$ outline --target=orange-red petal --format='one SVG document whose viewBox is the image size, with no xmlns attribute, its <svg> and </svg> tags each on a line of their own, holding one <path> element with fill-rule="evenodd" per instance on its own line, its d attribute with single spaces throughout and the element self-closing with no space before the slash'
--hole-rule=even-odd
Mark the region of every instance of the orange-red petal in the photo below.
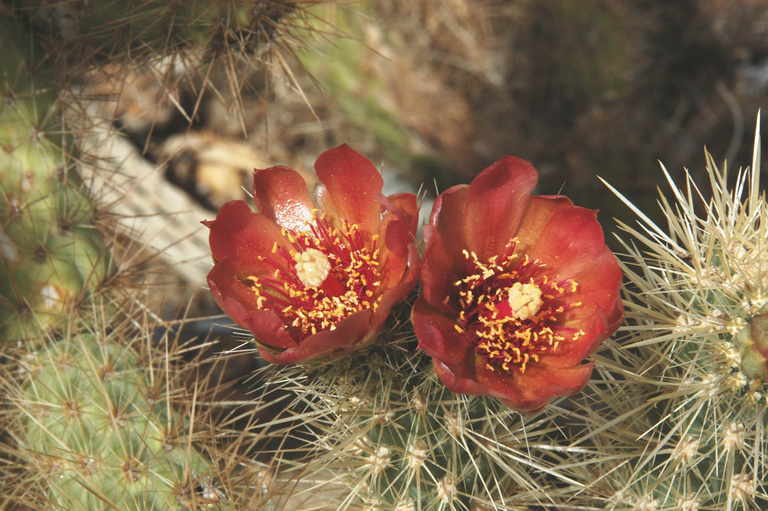
<svg viewBox="0 0 768 511">
<path fill-rule="evenodd" d="M 481 395 L 488 393 L 487 388 L 473 379 L 468 377 L 466 378 L 458 376 L 444 363 L 437 359 L 433 359 L 433 367 L 435 372 L 445 386 L 451 391 L 457 393 Z"/>
<path fill-rule="evenodd" d="M 570 395 L 580 390 L 590 378 L 593 368 L 592 363 L 562 368 L 546 367 L 534 365 L 528 367 L 525 373 L 516 372 L 509 374 L 503 374 L 498 371 L 493 372 L 484 367 L 485 362 L 479 360 L 477 366 L 477 381 L 486 388 L 486 393 L 500 399 L 509 406 L 521 411 L 535 411 L 546 405 L 551 399 Z"/>
<path fill-rule="evenodd" d="M 537 172 L 529 162 L 512 156 L 507 156 L 485 169 L 475 177 L 470 185 L 467 198 L 466 217 L 464 221 L 468 248 L 476 252 L 482 260 L 502 251 L 507 243 L 516 233 L 527 207 L 531 192 L 536 185 L 538 178 Z"/>
<path fill-rule="evenodd" d="M 465 228 L 467 213 L 467 200 L 469 193 L 469 185 L 459 185 L 452 187 L 440 194 L 434 203 L 431 215 L 430 225 L 435 226 L 433 230 L 425 230 L 425 240 L 428 246 L 431 242 L 431 233 L 438 233 L 443 237 L 445 250 L 448 257 L 455 258 L 461 258 L 461 251 L 466 248 L 468 243 Z"/>
<path fill-rule="evenodd" d="M 418 255 L 414 246 L 408 259 L 411 261 L 408 270 L 399 283 L 383 292 L 377 309 L 373 312 L 372 323 L 372 330 L 377 330 L 381 328 L 386 320 L 393 306 L 406 298 L 416 285 L 419 268 Z"/>
<path fill-rule="evenodd" d="M 321 154 L 315 162 L 315 168 L 319 179 L 325 188 L 328 202 L 325 207 L 332 208 L 339 217 L 359 226 L 362 230 L 373 233 L 377 231 L 381 206 L 381 192 L 383 181 L 381 176 L 373 164 L 363 156 L 345 144 Z"/>
<path fill-rule="evenodd" d="M 208 286 L 215 300 L 221 309 L 237 323 L 241 326 L 247 328 L 247 317 L 249 311 L 256 308 L 256 297 L 237 277 L 234 268 L 225 261 L 215 264 L 213 269 L 209 273 L 207 277 Z"/>
<path fill-rule="evenodd" d="M 519 241 L 521 247 L 529 247 L 535 244 L 552 217 L 559 210 L 573 206 L 572 202 L 569 198 L 562 196 L 531 196 L 526 210 L 518 228 L 514 235 Z"/>
<path fill-rule="evenodd" d="M 605 312 L 592 305 L 588 305 L 575 309 L 570 314 L 563 326 L 581 331 L 581 335 L 575 340 L 561 343 L 557 352 L 541 355 L 540 363 L 544 366 L 563 368 L 577 365 L 594 351 L 609 332 Z"/>
<path fill-rule="evenodd" d="M 425 226 L 425 232 L 429 239 L 425 252 L 424 260 L 429 262 L 421 267 L 421 290 L 423 299 L 433 307 L 440 309 L 446 313 L 455 312 L 452 305 L 444 300 L 456 293 L 453 284 L 458 278 L 464 263 L 462 259 L 451 255 L 443 236 L 431 226 Z"/>
<path fill-rule="evenodd" d="M 515 374 L 516 384 L 521 399 L 515 408 L 522 410 L 534 411 L 543 407 L 553 398 L 569 396 L 581 390 L 589 380 L 593 370 L 593 363 L 589 363 L 571 367 L 557 368 L 538 366 L 532 366 L 523 374 Z M 512 405 L 511 399 L 506 403 Z"/>
<path fill-rule="evenodd" d="M 274 311 L 270 310 L 252 310 L 246 320 L 247 327 L 251 332 L 256 340 L 257 344 L 268 346 L 275 348 L 287 349 L 297 346 L 297 342 L 292 337 L 282 321 Z"/>
<path fill-rule="evenodd" d="M 314 205 L 309 194 L 305 180 L 298 172 L 283 166 L 277 166 L 254 171 L 253 186 L 253 193 L 255 202 L 260 212 L 274 221 L 281 227 L 295 231 L 307 230 L 312 223 Z"/>
<path fill-rule="evenodd" d="M 592 304 L 599 308 L 606 316 L 613 311 L 620 300 L 619 295 L 619 290 L 622 274 L 615 255 L 606 247 L 602 252 L 592 257 L 592 266 L 588 268 L 583 268 L 578 273 L 572 274 L 567 277 L 578 283 L 577 291 L 568 301 L 577 301 L 588 304 Z"/>
<path fill-rule="evenodd" d="M 474 350 L 473 343 L 468 333 L 461 333 L 454 329 L 454 322 L 444 315 L 430 307 L 425 301 L 418 299 L 413 307 L 411 318 L 415 333 L 418 339 L 418 347 L 427 354 L 437 360 L 441 361 L 449 367 L 454 375 L 459 378 L 471 378 L 473 373 L 472 355 Z"/>
<path fill-rule="evenodd" d="M 398 193 L 383 198 L 383 203 L 387 210 L 394 214 L 397 218 L 407 219 L 409 228 L 415 233 L 418 226 L 419 207 L 416 195 L 412 193 Z"/>
<path fill-rule="evenodd" d="M 262 214 L 254 213 L 245 201 L 231 201 L 221 207 L 215 220 L 203 222 L 210 228 L 209 240 L 214 261 L 230 260 L 233 265 L 240 267 L 245 267 L 257 264 L 259 256 L 269 252 L 275 243 L 283 244 L 284 240 L 279 229 L 272 220 Z"/>
<path fill-rule="evenodd" d="M 348 351 L 361 342 L 370 332 L 370 325 L 372 313 L 369 309 L 351 315 L 340 322 L 334 330 L 324 330 L 302 340 L 295 346 L 282 351 L 270 349 L 264 346 L 260 346 L 260 352 L 263 358 L 271 363 L 280 364 L 289 364 L 322 357 L 332 356 L 337 353 Z"/>
<path fill-rule="evenodd" d="M 534 246 L 529 251 L 530 256 L 542 261 L 561 279 L 572 279 L 578 283 L 578 290 L 568 301 L 577 301 L 598 307 L 607 316 L 613 316 L 609 323 L 620 321 L 619 290 L 622 274 L 615 256 L 605 244 L 603 230 L 596 218 L 596 211 L 573 206 L 559 208 L 552 215 Z"/>
<path fill-rule="evenodd" d="M 380 236 L 383 240 L 385 274 L 384 287 L 387 288 L 397 284 L 403 277 L 406 271 L 414 270 L 414 264 L 418 265 L 418 258 L 413 257 L 418 218 L 418 209 L 415 194 L 398 194 L 386 198 L 385 203 L 388 210 L 381 222 L 381 231 Z"/>
<path fill-rule="evenodd" d="M 271 311 L 262 310 L 257 307 L 256 296 L 240 279 L 235 268 L 227 260 L 215 264 L 207 278 L 209 287 L 214 298 L 223 311 L 241 326 L 250 330 L 262 342 L 278 347 L 287 348 L 296 344 L 285 329 L 275 313 Z"/>
<path fill-rule="evenodd" d="M 602 254 L 607 250 L 602 229 L 596 218 L 597 211 L 575 206 L 556 209 L 542 231 L 536 243 L 528 251 L 529 256 L 543 262 L 549 267 L 555 270 L 558 276 L 564 280 L 582 272 L 589 272 L 595 268 L 594 259 Z"/>
</svg>

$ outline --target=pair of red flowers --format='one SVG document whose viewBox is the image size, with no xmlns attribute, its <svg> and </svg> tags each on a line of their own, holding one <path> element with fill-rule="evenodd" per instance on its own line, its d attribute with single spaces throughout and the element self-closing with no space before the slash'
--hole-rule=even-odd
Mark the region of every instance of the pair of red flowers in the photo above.
<svg viewBox="0 0 768 511">
<path fill-rule="evenodd" d="M 553 398 L 578 392 L 591 375 L 592 363 L 581 363 L 618 325 L 623 314 L 618 294 L 621 275 L 615 256 L 607 249 L 595 211 L 577 207 L 564 196 L 531 196 L 538 174 L 527 161 L 508 156 L 482 171 L 470 184 L 451 187 L 438 197 L 425 230 L 426 250 L 421 263 L 416 248 L 418 208 L 414 194 L 381 195 L 382 178 L 371 162 L 345 145 L 323 153 L 314 164 L 320 183 L 311 194 L 303 177 L 292 169 L 280 166 L 255 171 L 253 194 L 259 212 L 255 214 L 243 200 L 225 203 L 215 220 L 208 223 L 214 266 L 207 279 L 214 297 L 225 312 L 254 335 L 264 359 L 281 365 L 353 351 L 373 341 L 393 305 L 407 297 L 420 275 L 421 295 L 412 309 L 412 321 L 420 349 L 433 358 L 434 367 L 442 382 L 453 392 L 493 395 L 517 410 L 536 410 Z"/>
</svg>

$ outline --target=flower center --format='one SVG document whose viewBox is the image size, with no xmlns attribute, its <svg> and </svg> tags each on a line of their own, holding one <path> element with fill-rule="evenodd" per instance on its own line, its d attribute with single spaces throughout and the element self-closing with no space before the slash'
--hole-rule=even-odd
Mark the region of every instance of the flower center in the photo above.
<svg viewBox="0 0 768 511">
<path fill-rule="evenodd" d="M 525 320 L 537 314 L 541 308 L 543 303 L 541 290 L 536 284 L 515 282 L 511 287 L 506 288 L 507 294 L 507 303 L 511 310 L 511 315 L 519 320 Z"/>
<path fill-rule="evenodd" d="M 322 330 L 334 330 L 343 319 L 361 310 L 376 310 L 381 300 L 380 292 L 382 269 L 380 261 L 380 250 L 377 246 L 378 236 L 362 232 L 357 225 L 345 223 L 337 225 L 325 217 L 319 217 L 307 232 L 296 232 L 283 229 L 282 234 L 288 243 L 282 246 L 275 243 L 270 253 L 257 258 L 267 267 L 259 276 L 249 275 L 242 280 L 257 297 L 256 302 L 258 308 L 275 311 L 298 339 Z"/>
<path fill-rule="evenodd" d="M 298 253 L 293 256 L 295 261 L 295 272 L 299 279 L 305 287 L 318 287 L 324 282 L 330 272 L 331 266 L 327 256 L 322 252 L 314 248 L 310 248 L 306 250 Z"/>
<path fill-rule="evenodd" d="M 514 239 L 507 244 L 503 253 L 482 262 L 475 253 L 465 250 L 463 254 L 466 261 L 466 277 L 453 283 L 458 291 L 457 297 L 459 316 L 454 328 L 459 332 L 470 331 L 475 339 L 475 354 L 485 359 L 485 365 L 489 370 L 510 373 L 515 370 L 524 373 L 529 364 L 538 362 L 543 354 L 557 352 L 562 343 L 573 341 L 584 335 L 583 331 L 563 326 L 565 312 L 582 304 L 571 299 L 578 289 L 578 283 L 570 279 L 558 281 L 543 263 L 517 251 L 518 241 Z"/>
</svg>

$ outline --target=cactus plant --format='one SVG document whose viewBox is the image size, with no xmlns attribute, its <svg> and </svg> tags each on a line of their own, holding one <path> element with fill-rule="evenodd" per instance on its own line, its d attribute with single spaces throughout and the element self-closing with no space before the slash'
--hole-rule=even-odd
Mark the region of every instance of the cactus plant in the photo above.
<svg viewBox="0 0 768 511">
<path fill-rule="evenodd" d="M 39 71 L 34 64 L 39 49 L 17 25 L 1 19 L 0 39 L 4 48 L 3 57 L 7 64 L 0 79 L 0 276 L 0 336 L 6 342 L 30 337 L 41 330 L 58 326 L 73 306 L 80 302 L 86 290 L 93 290 L 102 283 L 109 273 L 108 251 L 103 236 L 94 226 L 96 211 L 83 185 L 73 171 L 68 138 L 61 129 L 57 114 L 56 91 L 51 89 L 53 83 L 50 71 Z"/>
<path fill-rule="evenodd" d="M 210 227 L 212 253 L 216 264 L 209 274 L 210 290 L 223 310 L 251 332 L 263 358 L 279 365 L 326 360 L 301 384 L 287 390 L 299 395 L 295 421 L 307 416 L 317 434 L 315 457 L 302 470 L 311 473 L 331 465 L 337 473 L 347 475 L 349 496 L 342 506 L 365 502 L 376 507 L 468 510 L 477 505 L 510 510 L 517 504 L 552 502 L 553 495 L 528 491 L 570 480 L 560 467 L 568 465 L 569 452 L 564 441 L 579 427 L 564 410 L 551 406 L 544 415 L 525 419 L 520 412 L 537 412 L 555 398 L 574 394 L 586 384 L 594 366 L 580 363 L 617 327 L 621 316 L 619 293 L 621 275 L 615 258 L 606 245 L 594 211 L 578 207 L 562 196 L 531 196 L 538 172 L 526 161 L 508 156 L 485 169 L 470 185 L 451 188 L 437 199 L 427 231 L 427 245 L 422 274 L 422 294 L 410 313 L 419 352 L 407 330 L 380 335 L 379 327 L 390 309 L 377 306 L 377 288 L 384 282 L 396 283 L 380 302 L 395 304 L 411 289 L 418 266 L 412 245 L 417 198 L 409 194 L 381 198 L 381 181 L 371 163 L 346 145 L 323 153 L 316 162 L 319 204 L 341 217 L 328 220 L 314 210 L 304 180 L 289 168 L 277 167 L 256 171 L 253 195 L 261 213 L 253 214 L 243 200 L 226 204 Z M 356 233 L 381 232 L 386 249 L 363 254 L 368 238 L 353 239 L 351 260 L 345 256 L 347 238 L 334 238 L 337 228 Z M 277 374 L 278 381 L 300 381 L 296 373 Z M 390 202 L 403 211 L 388 221 Z M 377 347 L 359 355 L 371 342 Z"/>
<path fill-rule="evenodd" d="M 88 130 L 87 124 L 75 110 L 83 74 L 106 61 L 141 65 L 167 55 L 179 56 L 181 51 L 196 55 L 196 62 L 206 68 L 206 84 L 214 61 L 222 53 L 248 59 L 278 32 L 294 26 L 279 22 L 290 13 L 301 10 L 299 2 L 268 0 L 254 2 L 227 0 L 187 2 L 183 4 L 142 0 L 128 1 L 73 2 L 56 0 L 13 0 L 0 7 L 0 42 L 4 50 L 0 58 L 0 239 L 0 333 L 6 341 L 22 339 L 61 325 L 61 321 L 88 293 L 103 284 L 111 270 L 106 241 L 95 225 L 96 209 L 73 168 L 80 155 L 67 129 Z M 243 86 L 234 70 L 228 76 L 235 93 Z M 65 112 L 69 112 L 73 122 L 61 122 Z"/>
<path fill-rule="evenodd" d="M 569 437 L 583 430 L 584 416 L 558 403 L 534 414 L 522 415 L 489 396 L 470 396 L 451 393 L 435 376 L 428 357 L 415 350 L 414 339 L 402 317 L 405 306 L 393 318 L 375 345 L 333 362 L 314 362 L 300 366 L 262 368 L 259 381 L 267 381 L 258 391 L 257 400 L 276 401 L 275 395 L 286 402 L 285 412 L 261 427 L 265 435 L 283 436 L 273 454 L 285 475 L 311 481 L 324 480 L 324 487 L 336 489 L 341 498 L 334 503 L 336 509 L 405 510 L 523 510 L 535 506 L 554 506 L 580 485 L 570 477 L 569 464 L 591 466 L 589 449 L 569 449 Z M 318 491 L 317 484 L 301 491 Z"/>
<path fill-rule="evenodd" d="M 258 42 L 262 42 L 277 26 L 276 21 L 296 8 L 296 2 L 267 0 L 248 2 L 241 0 L 196 0 L 182 4 L 152 0 L 110 0 L 86 3 L 57 0 L 17 0 L 10 7 L 17 16 L 23 16 L 38 38 L 60 41 L 57 49 L 51 49 L 58 58 L 58 64 L 70 65 L 83 63 L 87 66 L 117 58 L 144 59 L 175 53 L 180 50 L 205 48 L 213 53 L 234 48 L 241 53 L 255 50 Z"/>
<path fill-rule="evenodd" d="M 625 253 L 622 265 L 629 282 L 624 291 L 627 322 L 621 342 L 608 342 L 595 358 L 596 379 L 581 394 L 530 418 L 499 407 L 491 399 L 450 394 L 437 382 L 422 357 L 412 352 L 409 329 L 405 326 L 367 351 L 333 363 L 280 370 L 275 377 L 299 396 L 296 416 L 313 423 L 313 457 L 300 464 L 302 476 L 332 469 L 334 483 L 346 488 L 339 510 L 361 505 L 371 509 L 576 509 L 628 511 L 683 511 L 764 509 L 768 498 L 765 482 L 768 454 L 765 436 L 768 357 L 766 348 L 768 203 L 760 184 L 760 134 L 757 130 L 751 167 L 732 176 L 707 153 L 708 193 L 686 172 L 682 186 L 663 168 L 672 196 L 661 195 L 659 202 L 668 225 L 661 228 L 615 189 L 611 188 L 640 217 L 640 227 L 619 224 L 630 238 L 620 238 Z"/>
<path fill-rule="evenodd" d="M 612 189 L 640 217 L 639 226 L 620 225 L 629 236 L 621 241 L 625 250 L 624 271 L 630 282 L 626 289 L 627 330 L 623 350 L 633 353 L 640 362 L 636 367 L 622 371 L 621 386 L 636 388 L 632 394 L 624 395 L 624 436 L 617 445 L 615 435 L 609 444 L 602 435 L 604 450 L 612 450 L 620 461 L 604 467 L 605 476 L 592 484 L 602 508 L 621 510 L 706 510 L 764 509 L 768 500 L 765 478 L 768 467 L 768 451 L 765 437 L 767 376 L 764 324 L 766 309 L 768 204 L 760 184 L 760 135 L 758 118 L 752 165 L 736 174 L 735 179 L 707 153 L 708 194 L 686 173 L 682 185 L 676 184 L 667 170 L 662 168 L 672 196 L 660 195 L 659 201 L 667 228 L 659 226 L 617 191 Z"/>
<path fill-rule="evenodd" d="M 38 467 L 44 468 L 51 482 L 51 499 L 56 507 L 69 508 L 79 505 L 89 509 L 182 509 L 186 500 L 206 503 L 217 494 L 195 496 L 196 488 L 206 475 L 207 464 L 201 456 L 172 437 L 184 430 L 183 423 L 168 416 L 163 403 L 152 402 L 146 377 L 139 369 L 137 354 L 128 348 L 112 344 L 101 344 L 95 336 L 83 333 L 64 343 L 56 343 L 40 353 L 29 363 L 30 379 L 21 400 L 32 408 L 22 410 L 28 417 L 24 448 L 39 454 Z"/>
<path fill-rule="evenodd" d="M 63 337 L 21 357 L 17 374 L 6 380 L 3 389 L 9 393 L 10 410 L 3 416 L 11 419 L 8 430 L 13 440 L 6 449 L 27 473 L 27 483 L 20 488 L 17 480 L 4 496 L 15 503 L 29 503 L 34 498 L 44 509 L 135 510 L 241 509 L 245 506 L 266 505 L 271 482 L 263 477 L 268 468 L 243 455 L 254 440 L 248 423 L 254 421 L 253 413 L 242 409 L 237 418 L 246 424 L 233 429 L 226 419 L 214 422 L 212 413 L 222 408 L 213 397 L 220 384 L 201 377 L 199 360 L 191 359 L 169 333 L 162 337 L 160 346 L 154 346 L 152 325 L 144 322 L 133 307 L 124 317 L 98 307 L 71 324 Z"/>
</svg>

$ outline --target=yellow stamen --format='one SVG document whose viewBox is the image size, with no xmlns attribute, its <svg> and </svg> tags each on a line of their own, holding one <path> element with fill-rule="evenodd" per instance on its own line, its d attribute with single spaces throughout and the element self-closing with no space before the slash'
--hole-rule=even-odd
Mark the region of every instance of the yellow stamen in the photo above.
<svg viewBox="0 0 768 511">
<path fill-rule="evenodd" d="M 566 311 L 581 306 L 581 302 L 568 301 L 566 296 L 577 292 L 578 283 L 572 280 L 558 280 L 544 264 L 523 253 L 516 253 L 518 240 L 511 240 L 506 247 L 506 252 L 481 261 L 476 253 L 468 250 L 462 252 L 472 271 L 454 282 L 457 292 L 459 309 L 457 322 L 452 327 L 461 334 L 470 326 L 476 338 L 475 353 L 485 359 L 485 366 L 488 370 L 509 372 L 516 370 L 523 373 L 532 365 L 539 362 L 543 354 L 557 352 L 562 343 L 578 340 L 584 333 L 561 326 Z"/>
</svg>

